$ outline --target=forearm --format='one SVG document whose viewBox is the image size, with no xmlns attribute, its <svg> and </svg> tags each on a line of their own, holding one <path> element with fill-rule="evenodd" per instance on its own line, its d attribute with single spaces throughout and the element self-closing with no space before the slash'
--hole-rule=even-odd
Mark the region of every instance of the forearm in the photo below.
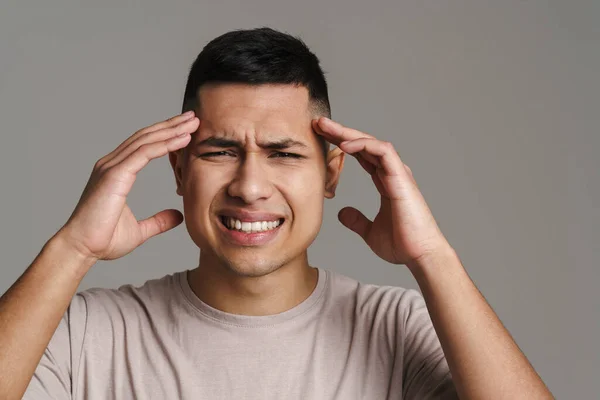
<svg viewBox="0 0 600 400">
<path fill-rule="evenodd" d="M 447 249 L 408 265 L 420 288 L 461 399 L 553 399 L 552 395 L 496 315 L 467 274 L 454 250 L 449 245 Z"/>
<path fill-rule="evenodd" d="M 68 248 L 56 235 L 44 247 L 33 262 L 0 299 L 0 393 L 8 399 L 20 399 L 25 391 L 42 356 L 84 275 L 95 262 L 80 256 Z"/>
</svg>

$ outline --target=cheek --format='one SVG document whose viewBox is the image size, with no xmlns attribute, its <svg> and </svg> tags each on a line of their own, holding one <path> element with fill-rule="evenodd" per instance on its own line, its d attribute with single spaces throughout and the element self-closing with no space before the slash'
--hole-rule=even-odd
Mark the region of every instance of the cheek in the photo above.
<svg viewBox="0 0 600 400">
<path fill-rule="evenodd" d="M 283 194 L 296 217 L 309 218 L 313 216 L 320 219 L 324 196 L 324 178 L 319 170 L 295 172 L 291 171 L 278 177 L 278 185 L 279 191 Z"/>
<path fill-rule="evenodd" d="M 187 200 L 189 210 L 197 215 L 201 213 L 206 214 L 211 204 L 221 189 L 226 178 L 218 171 L 211 170 L 209 171 L 205 168 L 195 168 L 186 176 L 185 183 L 185 193 L 184 200 Z"/>
<path fill-rule="evenodd" d="M 217 196 L 222 184 L 224 178 L 214 171 L 208 171 L 204 168 L 198 168 L 196 167 L 188 173 L 184 180 L 184 185 L 185 189 L 183 198 L 185 221 L 186 227 L 196 245 L 200 248 L 210 248 L 211 237 L 215 237 L 211 227 L 211 207 L 215 204 L 214 200 Z"/>
</svg>

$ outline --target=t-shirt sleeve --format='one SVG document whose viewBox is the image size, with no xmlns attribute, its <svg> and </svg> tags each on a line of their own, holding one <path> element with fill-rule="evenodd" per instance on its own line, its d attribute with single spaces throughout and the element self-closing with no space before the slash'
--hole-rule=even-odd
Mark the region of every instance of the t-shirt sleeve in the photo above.
<svg viewBox="0 0 600 400">
<path fill-rule="evenodd" d="M 62 318 L 45 351 L 24 394 L 23 399 L 28 400 L 50 399 L 63 400 L 72 399 L 73 365 L 77 365 L 81 352 L 86 321 L 86 304 L 83 296 L 76 294 Z"/>
<path fill-rule="evenodd" d="M 402 338 L 402 344 L 404 365 L 403 370 L 403 399 L 408 400 L 435 400 L 456 400 L 458 396 L 440 343 L 431 321 L 425 301 L 421 293 L 413 289 L 408 289 L 401 298 L 401 306 L 404 310 L 404 326 Z"/>
</svg>

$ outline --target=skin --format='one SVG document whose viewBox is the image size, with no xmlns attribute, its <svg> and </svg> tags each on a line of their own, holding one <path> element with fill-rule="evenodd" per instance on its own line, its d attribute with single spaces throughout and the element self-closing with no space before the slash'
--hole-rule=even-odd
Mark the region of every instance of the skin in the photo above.
<svg viewBox="0 0 600 400">
<path fill-rule="evenodd" d="M 0 391 L 3 399 L 21 399 L 49 342 L 84 276 L 98 260 L 114 260 L 129 253 L 152 237 L 167 231 L 180 224 L 183 219 L 181 212 L 170 208 L 138 222 L 126 203 L 126 197 L 130 191 L 138 173 L 152 160 L 183 147 L 190 142 L 190 133 L 197 129 L 200 121 L 191 113 L 158 122 L 137 131 L 111 152 L 98 160 L 94 166 L 88 182 L 75 209 L 66 223 L 48 240 L 34 260 L 17 280 L 0 298 Z"/>
<path fill-rule="evenodd" d="M 306 89 L 289 86 L 268 86 L 220 85 L 200 92 L 202 124 L 191 144 L 191 149 L 210 135 L 225 135 L 241 142 L 240 148 L 217 159 L 204 159 L 202 155 L 223 149 L 199 147 L 198 153 L 182 151 L 170 156 L 175 173 L 178 193 L 183 196 L 188 231 L 202 251 L 199 266 L 191 275 L 190 283 L 199 297 L 215 307 L 228 312 L 251 315 L 266 315 L 285 311 L 308 297 L 314 288 L 317 276 L 311 279 L 306 253 L 321 225 L 323 196 L 332 198 L 343 164 L 343 155 L 334 153 L 326 171 L 318 156 L 319 150 L 314 134 L 319 135 L 356 159 L 372 179 L 380 198 L 380 210 L 372 222 L 353 206 L 342 209 L 338 216 L 343 225 L 357 233 L 379 257 L 391 263 L 406 265 L 419 284 L 461 399 L 552 399 L 552 395 L 467 274 L 458 257 L 442 233 L 417 185 L 411 170 L 402 160 L 392 144 L 322 117 L 309 120 Z M 277 240 L 265 246 L 242 248 L 227 244 L 217 232 L 219 210 L 230 205 L 256 210 L 279 210 L 287 219 Z M 308 143 L 307 159 L 281 162 L 271 159 L 272 152 L 260 148 L 257 144 L 274 138 L 275 132 Z"/>
<path fill-rule="evenodd" d="M 468 275 L 455 251 L 444 237 L 420 191 L 410 168 L 403 162 L 392 144 L 324 118 L 313 121 L 315 131 L 356 159 L 371 177 L 380 197 L 380 209 L 372 222 L 355 208 L 349 207 L 340 210 L 339 219 L 344 225 L 358 234 L 379 257 L 391 263 L 406 265 L 415 278 L 421 290 L 434 327 L 445 355 L 460 399 L 552 399 L 553 396 Z"/>
<path fill-rule="evenodd" d="M 202 299 L 222 311 L 250 315 L 265 315 L 285 311 L 305 299 L 314 289 L 317 271 L 308 265 L 306 251 L 321 226 L 323 198 L 333 198 L 346 153 L 354 157 L 371 177 L 380 196 L 380 210 L 372 222 L 354 207 L 343 208 L 338 215 L 341 223 L 358 234 L 377 255 L 390 263 L 405 264 L 419 284 L 461 399 L 549 399 L 554 398 L 469 277 L 456 254 L 439 229 L 408 166 L 402 162 L 393 145 L 309 112 L 306 89 L 300 87 L 224 85 L 200 90 L 202 122 L 192 114 L 175 116 L 137 131 L 114 150 L 97 161 L 81 197 L 69 220 L 44 246 L 36 259 L 0 299 L 0 391 L 6 399 L 20 399 L 82 278 L 98 260 L 113 260 L 128 254 L 144 242 L 181 224 L 185 218 L 179 210 L 167 209 L 138 222 L 125 201 L 139 172 L 152 160 L 168 154 L 177 182 L 177 193 L 183 196 L 186 226 L 194 242 L 202 249 L 198 266 L 189 276 L 194 292 Z M 255 211 L 268 211 L 286 218 L 274 240 L 261 246 L 233 246 L 219 233 L 216 214 L 229 207 Z M 263 149 L 258 144 L 284 134 L 305 144 L 301 153 L 307 158 L 290 160 L 275 158 L 273 149 Z M 217 133 L 235 138 L 243 145 L 219 161 L 201 156 L 215 149 L 194 146 L 204 138 Z M 315 134 L 337 146 L 323 160 Z"/>
<path fill-rule="evenodd" d="M 190 286 L 197 296 L 211 306 L 230 313 L 249 315 L 266 315 L 280 313 L 298 304 L 310 295 L 317 283 L 318 271 L 308 264 L 307 250 L 321 228 L 324 198 L 332 198 L 343 166 L 344 154 L 338 149 L 331 150 L 325 163 L 321 146 L 311 124 L 315 116 L 310 106 L 307 88 L 290 85 L 266 85 L 223 84 L 202 87 L 197 95 L 203 108 L 196 111 L 202 123 L 186 148 L 169 154 L 177 185 L 177 193 L 183 197 L 185 222 L 191 238 L 201 250 L 198 268 L 189 273 Z M 265 245 L 243 246 L 228 242 L 221 233 L 219 215 L 229 209 L 273 213 L 286 219 L 273 241 Z M 204 144 L 208 138 L 220 138 L 239 142 L 239 147 Z M 265 143 L 291 140 L 300 143 L 284 149 L 265 148 Z"/>
</svg>

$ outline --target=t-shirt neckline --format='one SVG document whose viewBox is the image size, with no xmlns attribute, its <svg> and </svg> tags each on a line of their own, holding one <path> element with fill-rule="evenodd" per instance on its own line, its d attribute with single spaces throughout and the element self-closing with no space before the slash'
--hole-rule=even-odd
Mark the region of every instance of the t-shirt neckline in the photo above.
<svg viewBox="0 0 600 400">
<path fill-rule="evenodd" d="M 190 302 L 193 307 L 206 316 L 216 321 L 224 324 L 251 327 L 263 327 L 282 323 L 298 317 L 308 312 L 316 306 L 322 299 L 329 281 L 329 271 L 316 267 L 318 271 L 318 278 L 316 286 L 312 293 L 303 301 L 294 307 L 281 313 L 263 316 L 253 316 L 234 314 L 222 311 L 211 306 L 204 302 L 194 293 L 189 284 L 188 277 L 189 270 L 182 271 L 177 274 L 177 279 L 185 298 Z"/>
</svg>

